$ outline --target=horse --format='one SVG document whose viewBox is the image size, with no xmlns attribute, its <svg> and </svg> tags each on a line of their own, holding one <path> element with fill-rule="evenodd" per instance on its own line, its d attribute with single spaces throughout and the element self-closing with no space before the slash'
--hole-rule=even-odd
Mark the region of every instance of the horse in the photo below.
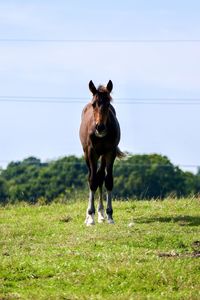
<svg viewBox="0 0 200 300">
<path fill-rule="evenodd" d="M 92 94 L 92 99 L 84 108 L 81 117 L 81 123 L 79 133 L 80 139 L 82 146 L 86 163 L 88 168 L 89 198 L 88 207 L 86 213 L 86 220 L 85 222 L 87 226 L 94 225 L 95 223 L 95 210 L 94 199 L 97 188 L 99 188 L 98 217 L 98 222 L 101 223 L 105 221 L 104 207 L 103 202 L 102 188 L 104 183 L 107 191 L 106 196 L 107 206 L 106 210 L 108 224 L 114 224 L 112 202 L 113 176 L 113 165 L 116 157 L 122 158 L 125 155 L 120 150 L 118 146 L 120 139 L 120 126 L 116 116 L 116 112 L 111 103 L 112 98 L 110 94 L 113 88 L 113 84 L 110 79 L 107 86 L 100 85 L 97 89 L 91 79 L 89 83 L 89 89 Z M 98 166 L 98 162 L 100 159 L 99 168 Z"/>
</svg>

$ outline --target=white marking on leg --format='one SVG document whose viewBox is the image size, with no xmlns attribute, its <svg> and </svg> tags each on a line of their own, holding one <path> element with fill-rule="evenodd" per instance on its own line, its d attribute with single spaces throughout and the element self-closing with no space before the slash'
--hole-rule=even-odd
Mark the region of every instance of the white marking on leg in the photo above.
<svg viewBox="0 0 200 300">
<path fill-rule="evenodd" d="M 109 223 L 107 224 L 115 224 L 114 220 L 112 218 L 108 218 L 107 222 Z"/>
<path fill-rule="evenodd" d="M 102 188 L 103 187 L 99 187 L 99 197 L 98 212 L 98 223 L 103 223 L 105 219 L 104 210 L 103 203 Z"/>
<path fill-rule="evenodd" d="M 103 223 L 105 220 L 104 209 L 100 209 L 102 210 L 98 210 L 98 223 Z"/>
<path fill-rule="evenodd" d="M 90 226 L 95 225 L 94 214 L 90 215 L 89 213 L 86 217 L 86 221 L 85 222 L 87 226 Z"/>
<path fill-rule="evenodd" d="M 94 196 L 95 192 L 90 190 L 89 197 L 88 207 L 86 213 L 86 218 L 85 223 L 87 226 L 94 225 L 95 225 L 95 221 L 94 219 L 95 213 L 94 200 Z"/>
</svg>

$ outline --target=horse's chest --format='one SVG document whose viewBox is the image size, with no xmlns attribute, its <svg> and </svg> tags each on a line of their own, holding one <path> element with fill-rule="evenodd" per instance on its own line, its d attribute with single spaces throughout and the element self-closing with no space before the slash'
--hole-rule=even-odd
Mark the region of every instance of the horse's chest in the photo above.
<svg viewBox="0 0 200 300">
<path fill-rule="evenodd" d="M 112 139 L 106 138 L 94 138 L 92 142 L 92 145 L 96 152 L 97 153 L 100 155 L 104 154 L 111 151 L 117 146 L 115 142 L 113 143 Z"/>
</svg>

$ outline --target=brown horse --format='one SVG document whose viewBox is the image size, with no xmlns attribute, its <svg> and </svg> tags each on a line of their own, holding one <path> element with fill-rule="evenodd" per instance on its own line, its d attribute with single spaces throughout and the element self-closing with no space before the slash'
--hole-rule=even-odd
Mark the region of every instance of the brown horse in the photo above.
<svg viewBox="0 0 200 300">
<path fill-rule="evenodd" d="M 98 222 L 100 223 L 104 221 L 104 209 L 102 195 L 102 188 L 104 181 L 107 192 L 107 208 L 106 210 L 108 223 L 113 225 L 114 221 L 113 218 L 112 199 L 111 194 L 113 187 L 113 166 L 116 156 L 122 157 L 123 153 L 119 150 L 118 146 L 120 139 L 120 128 L 114 107 L 110 103 L 112 99 L 110 95 L 113 87 L 111 79 L 105 87 L 101 85 L 96 89 L 92 81 L 89 82 L 89 88 L 93 95 L 91 102 L 87 104 L 83 110 L 80 128 L 80 138 L 84 152 L 85 158 L 88 168 L 89 174 L 88 178 L 90 191 L 89 196 L 89 201 L 86 218 L 86 225 L 95 225 L 94 217 L 95 213 L 94 196 L 97 189 L 99 187 L 100 194 L 98 208 Z M 100 163 L 98 168 L 98 161 L 100 158 Z"/>
</svg>

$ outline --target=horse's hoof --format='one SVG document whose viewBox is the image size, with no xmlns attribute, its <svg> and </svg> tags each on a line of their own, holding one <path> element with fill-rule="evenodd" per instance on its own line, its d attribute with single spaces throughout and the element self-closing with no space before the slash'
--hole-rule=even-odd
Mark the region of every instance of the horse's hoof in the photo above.
<svg viewBox="0 0 200 300">
<path fill-rule="evenodd" d="M 104 223 L 105 219 L 103 218 L 98 218 L 98 223 Z"/>
<path fill-rule="evenodd" d="M 108 224 L 115 224 L 114 220 L 112 219 L 108 219 Z"/>
<path fill-rule="evenodd" d="M 98 223 L 103 223 L 105 220 L 104 213 L 102 212 L 98 212 Z"/>
<path fill-rule="evenodd" d="M 95 222 L 89 223 L 88 221 L 86 224 L 87 227 L 95 225 Z"/>
<path fill-rule="evenodd" d="M 95 225 L 94 216 L 95 215 L 88 215 L 85 222 L 86 225 L 89 226 Z"/>
</svg>

